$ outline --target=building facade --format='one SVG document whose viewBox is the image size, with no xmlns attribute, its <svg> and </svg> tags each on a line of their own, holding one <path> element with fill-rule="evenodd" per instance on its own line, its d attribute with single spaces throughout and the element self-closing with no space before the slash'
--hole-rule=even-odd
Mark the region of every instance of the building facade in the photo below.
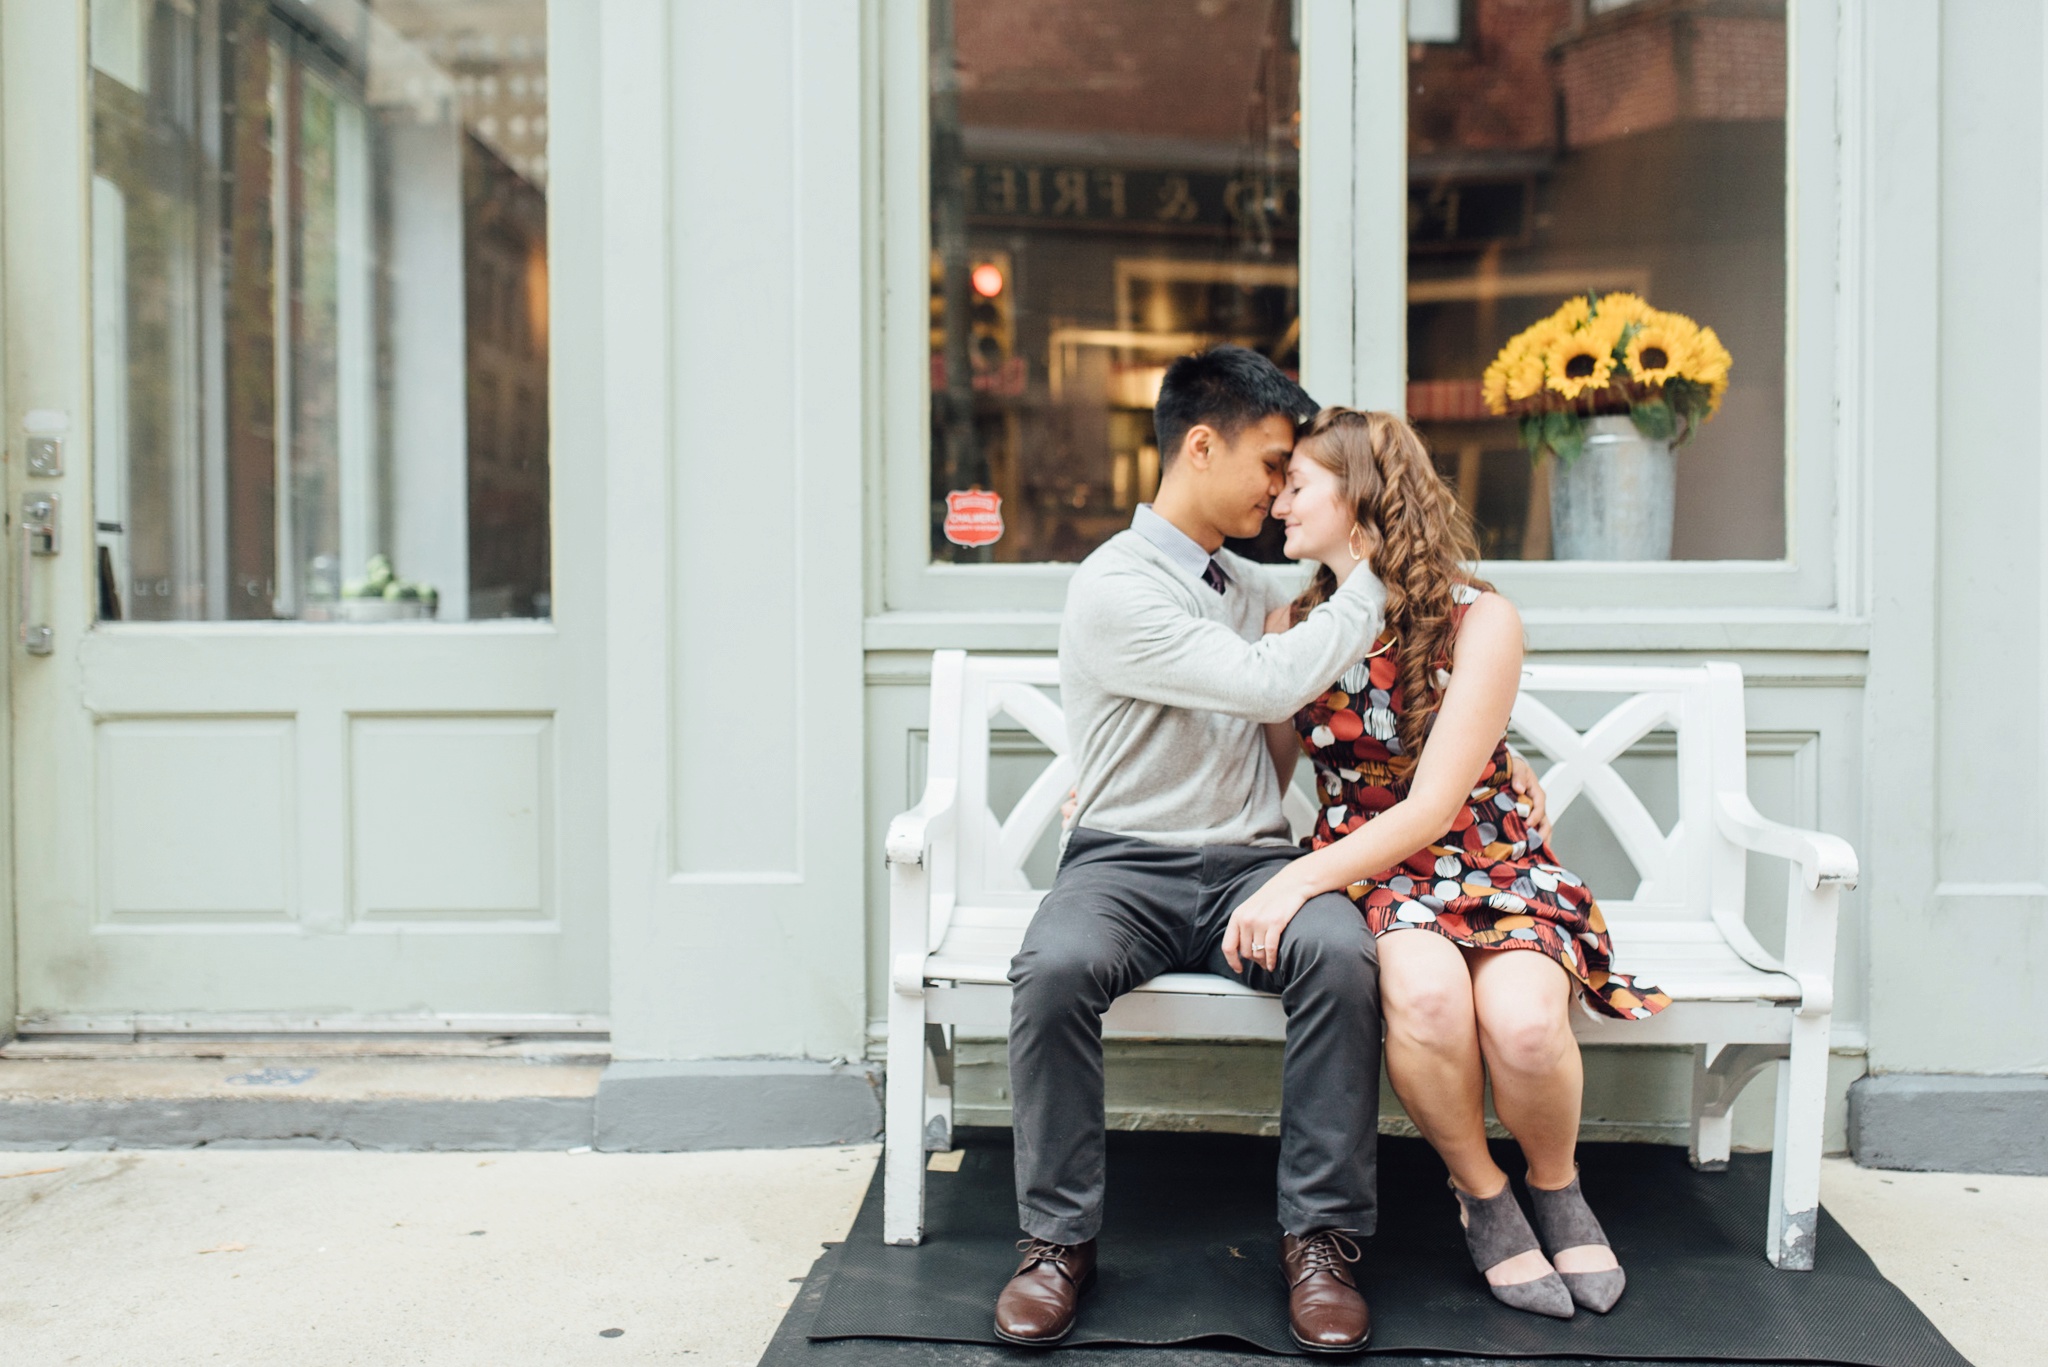
<svg viewBox="0 0 2048 1367">
<path fill-rule="evenodd" d="M 1865 1075 L 1917 1077 L 1907 1113 L 1962 1117 L 1987 1083 L 2048 1075 L 2048 818 L 2035 776 L 2048 768 L 2048 482 L 2040 436 L 2048 224 L 2048 25 L 2033 5 L 1781 0 L 1057 0 L 0 0 L 0 282 L 12 632 L 4 1014 L 20 1031 L 607 1031 L 620 1061 L 805 1060 L 818 1077 L 880 1057 L 887 972 L 882 830 L 920 787 L 930 651 L 1051 652 L 1067 575 L 1157 484 L 1149 408 L 1167 359 L 1217 340 L 1261 349 L 1324 401 L 1408 412 L 1482 532 L 1486 575 L 1521 605 L 1537 660 L 1739 662 L 1747 676 L 1751 789 L 1767 815 L 1845 835 L 1864 859 L 1839 942 L 1831 1146 L 1848 1145 L 1848 1093 Z M 1617 564 L 1558 555 L 1555 471 L 1481 402 L 1480 372 L 1507 336 L 1583 291 L 1628 290 L 1713 326 L 1736 358 L 1723 410 L 1679 453 L 1669 556 Z M 1110 1103 L 1124 1124 L 1271 1125 L 1278 1067 L 1263 1046 L 1117 1046 Z M 1593 1133 L 1671 1140 L 1685 1112 L 1691 1057 L 1641 1049 L 1591 1061 L 1587 1115 Z M 1571 813 L 1558 844 L 1596 887 L 1624 896 L 1633 871 L 1595 815 Z M 964 1120 L 1007 1113 L 999 1043 L 963 1050 Z M 998 734 L 996 781 L 1020 793 L 1046 755 L 1025 732 Z M 1674 759 L 1653 733 L 1625 762 L 1654 809 Z M 1767 945 L 1782 928 L 1783 889 L 1759 866 L 1750 919 Z M 1768 1143 L 1770 1088 L 1750 1089 L 1737 1142 Z"/>
</svg>

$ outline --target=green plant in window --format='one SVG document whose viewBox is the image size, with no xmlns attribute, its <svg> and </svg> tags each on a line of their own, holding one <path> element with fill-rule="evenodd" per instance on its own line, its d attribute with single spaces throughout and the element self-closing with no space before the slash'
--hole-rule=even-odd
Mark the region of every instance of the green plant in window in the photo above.
<svg viewBox="0 0 2048 1367">
<path fill-rule="evenodd" d="M 438 592 L 431 584 L 404 580 L 397 576 L 388 556 L 381 553 L 371 556 L 366 564 L 364 578 L 346 581 L 342 587 L 341 596 L 347 599 L 383 599 L 389 601 L 414 601 L 424 603 L 431 609 L 438 602 Z"/>
</svg>

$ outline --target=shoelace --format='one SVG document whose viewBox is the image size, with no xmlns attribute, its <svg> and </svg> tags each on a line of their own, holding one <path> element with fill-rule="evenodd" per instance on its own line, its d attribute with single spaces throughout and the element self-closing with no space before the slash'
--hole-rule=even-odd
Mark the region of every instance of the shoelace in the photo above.
<svg viewBox="0 0 2048 1367">
<path fill-rule="evenodd" d="M 1356 1232 L 1348 1230 L 1325 1230 L 1305 1237 L 1299 1246 L 1303 1278 L 1320 1271 L 1343 1272 L 1345 1263 L 1358 1263 L 1362 1258 L 1362 1251 L 1349 1235 Z"/>
<path fill-rule="evenodd" d="M 1069 1275 L 1066 1263 L 1072 1247 L 1033 1237 L 1019 1240 L 1015 1244 L 1022 1256 L 1022 1262 L 1026 1267 L 1037 1262 L 1051 1262 L 1063 1276 Z"/>
</svg>

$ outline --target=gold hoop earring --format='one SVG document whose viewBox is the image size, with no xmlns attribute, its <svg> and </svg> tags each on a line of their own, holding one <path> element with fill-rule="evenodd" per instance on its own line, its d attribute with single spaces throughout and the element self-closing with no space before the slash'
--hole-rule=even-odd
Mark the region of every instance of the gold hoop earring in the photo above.
<svg viewBox="0 0 2048 1367">
<path fill-rule="evenodd" d="M 1356 547 L 1356 540 L 1363 527 L 1355 521 L 1354 525 L 1347 537 L 1347 547 L 1354 562 L 1361 562 L 1365 557 Z"/>
</svg>

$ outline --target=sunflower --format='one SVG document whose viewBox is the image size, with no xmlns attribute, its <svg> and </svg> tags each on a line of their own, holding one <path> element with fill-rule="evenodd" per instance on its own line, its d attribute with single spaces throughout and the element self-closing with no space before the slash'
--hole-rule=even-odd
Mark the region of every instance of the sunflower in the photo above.
<svg viewBox="0 0 2048 1367">
<path fill-rule="evenodd" d="M 1606 342 L 1611 357 L 1618 357 L 1621 342 L 1631 325 L 1630 320 L 1618 313 L 1603 313 L 1593 316 L 1585 326 L 1584 331 L 1596 340 Z"/>
<path fill-rule="evenodd" d="M 1708 389 L 1708 401 L 1705 416 L 1710 417 L 1716 413 L 1728 388 L 1728 374 L 1733 360 L 1711 328 L 1702 328 L 1688 358 L 1687 367 L 1694 378 Z"/>
<path fill-rule="evenodd" d="M 1711 327 L 1699 328 L 1685 358 L 1684 377 L 1720 390 L 1725 389 L 1732 359 Z"/>
<path fill-rule="evenodd" d="M 1552 317 L 1538 321 L 1512 338 L 1502 351 L 1510 360 L 1522 355 L 1545 353 L 1558 336 L 1570 330 L 1571 325 Z"/>
<path fill-rule="evenodd" d="M 1627 345 L 1624 358 L 1627 371 L 1639 381 L 1648 384 L 1659 384 L 1683 374 L 1683 369 L 1690 355 L 1693 339 L 1684 335 L 1680 329 L 1660 320 L 1647 322 L 1637 329 Z"/>
<path fill-rule="evenodd" d="M 1505 392 L 1508 399 L 1517 401 L 1529 399 L 1542 390 L 1545 379 L 1545 356 L 1540 353 L 1529 353 L 1520 357 L 1505 370 Z"/>
<path fill-rule="evenodd" d="M 1564 330 L 1554 319 L 1546 318 L 1510 338 L 1482 375 L 1482 396 L 1490 412 L 1505 414 L 1509 403 L 1529 398 L 1541 389 L 1543 380 L 1543 357 L 1554 340 Z"/>
<path fill-rule="evenodd" d="M 1554 341 L 1545 354 L 1548 386 L 1568 400 L 1576 399 L 1584 390 L 1604 387 L 1609 381 L 1614 364 L 1612 354 L 1615 339 L 1606 329 L 1588 328 L 1584 330 L 1563 334 Z"/>
<path fill-rule="evenodd" d="M 1506 401 L 1507 371 L 1510 363 L 1505 353 L 1486 367 L 1482 377 L 1482 397 L 1487 411 L 1498 416 L 1507 413 Z"/>
<path fill-rule="evenodd" d="M 1601 318 L 1618 318 L 1624 323 L 1644 323 L 1656 312 L 1641 297 L 1631 292 L 1619 291 L 1600 296 L 1596 314 Z"/>
<path fill-rule="evenodd" d="M 1592 300 L 1584 293 L 1569 297 L 1545 322 L 1566 330 L 1576 329 L 1584 325 L 1593 314 Z"/>
</svg>

